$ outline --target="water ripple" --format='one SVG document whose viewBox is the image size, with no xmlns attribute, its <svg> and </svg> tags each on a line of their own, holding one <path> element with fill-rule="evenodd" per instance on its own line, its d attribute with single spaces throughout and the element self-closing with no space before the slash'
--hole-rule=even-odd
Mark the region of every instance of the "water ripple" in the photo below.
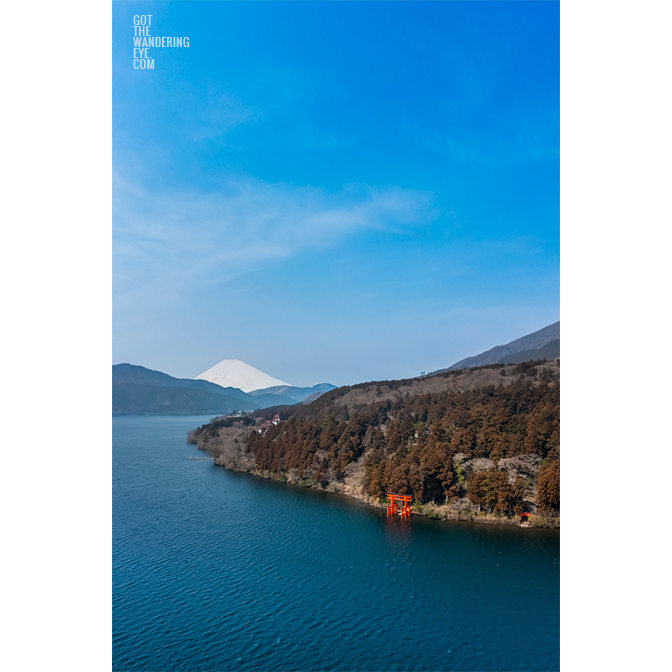
<svg viewBox="0 0 672 672">
<path fill-rule="evenodd" d="M 113 661 L 115 671 L 276 670 L 280 672 L 315 670 L 550 670 L 559 668 L 559 538 L 557 532 L 442 523 L 418 518 L 389 520 L 377 511 L 336 496 L 231 473 L 205 462 L 188 461 L 189 448 L 183 439 L 188 429 L 204 421 L 192 418 L 114 418 Z"/>
</svg>

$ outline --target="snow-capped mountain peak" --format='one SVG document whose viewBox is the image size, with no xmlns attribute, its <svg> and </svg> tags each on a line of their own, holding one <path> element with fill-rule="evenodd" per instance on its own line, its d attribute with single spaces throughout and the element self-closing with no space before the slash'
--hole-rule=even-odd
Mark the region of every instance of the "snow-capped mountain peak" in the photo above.
<svg viewBox="0 0 672 672">
<path fill-rule="evenodd" d="M 196 379 L 206 380 L 224 387 L 234 387 L 246 392 L 280 385 L 284 386 L 290 384 L 274 378 L 251 366 L 239 360 L 224 360 L 196 377 Z"/>
</svg>

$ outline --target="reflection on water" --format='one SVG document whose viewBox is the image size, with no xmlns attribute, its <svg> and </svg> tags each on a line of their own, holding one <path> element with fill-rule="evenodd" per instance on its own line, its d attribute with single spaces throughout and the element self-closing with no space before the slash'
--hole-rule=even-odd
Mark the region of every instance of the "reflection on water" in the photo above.
<svg viewBox="0 0 672 672">
<path fill-rule="evenodd" d="M 412 527 L 412 519 L 409 517 L 402 517 L 398 515 L 391 515 L 384 518 L 386 537 L 392 543 L 398 545 L 406 545 L 411 543 Z"/>
</svg>

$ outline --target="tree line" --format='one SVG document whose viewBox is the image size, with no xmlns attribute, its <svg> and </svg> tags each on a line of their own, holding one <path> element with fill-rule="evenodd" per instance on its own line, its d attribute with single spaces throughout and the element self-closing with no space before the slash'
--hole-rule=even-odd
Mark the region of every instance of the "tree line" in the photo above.
<svg viewBox="0 0 672 672">
<path fill-rule="evenodd" d="M 364 469 L 363 489 L 370 497 L 383 498 L 387 492 L 410 493 L 417 503 L 444 503 L 465 497 L 486 510 L 511 514 L 536 488 L 536 504 L 541 511 L 558 511 L 560 506 L 559 477 L 560 445 L 559 380 L 550 377 L 533 380 L 529 375 L 530 367 L 519 366 L 517 379 L 509 386 L 491 385 L 472 390 L 429 393 L 370 403 L 355 412 L 337 401 L 351 388 L 334 389 L 309 406 L 284 409 L 280 416 L 285 422 L 262 433 L 252 432 L 244 449 L 254 455 L 257 468 L 275 473 L 296 470 L 300 478 L 312 479 L 324 488 L 331 480 L 344 480 L 349 465 L 361 459 Z M 505 469 L 500 465 L 511 465 L 514 457 L 520 457 L 524 463 L 537 465 L 532 473 Z"/>
</svg>

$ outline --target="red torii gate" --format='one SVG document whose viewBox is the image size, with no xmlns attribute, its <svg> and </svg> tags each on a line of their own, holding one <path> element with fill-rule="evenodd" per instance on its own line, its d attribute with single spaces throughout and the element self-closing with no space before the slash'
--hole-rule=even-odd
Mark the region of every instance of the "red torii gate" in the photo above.
<svg viewBox="0 0 672 672">
<path fill-rule="evenodd" d="M 397 504 L 399 504 L 399 515 L 402 517 L 410 516 L 410 511 L 412 495 L 402 495 L 391 493 L 387 493 L 387 496 L 390 501 L 387 507 L 387 514 L 388 516 L 397 514 Z"/>
</svg>

